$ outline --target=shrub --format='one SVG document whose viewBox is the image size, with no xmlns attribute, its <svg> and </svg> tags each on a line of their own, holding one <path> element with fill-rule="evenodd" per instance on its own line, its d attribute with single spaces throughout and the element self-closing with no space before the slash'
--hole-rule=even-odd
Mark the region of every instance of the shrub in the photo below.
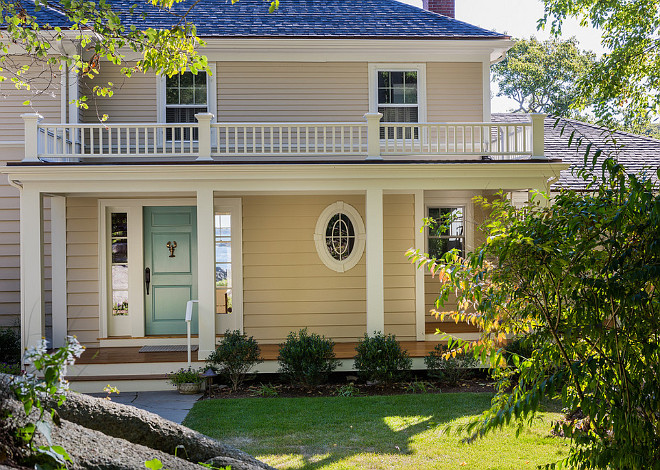
<svg viewBox="0 0 660 470">
<path fill-rule="evenodd" d="M 411 368 L 412 362 L 408 355 L 396 340 L 395 336 L 391 334 L 387 335 L 377 332 L 373 337 L 369 337 L 366 333 L 356 347 L 355 367 L 360 377 L 367 380 L 384 382 L 389 383 L 403 379 Z"/>
<path fill-rule="evenodd" d="M 188 383 L 201 383 L 205 379 L 200 375 L 200 371 L 190 368 L 182 368 L 177 371 L 167 374 L 168 380 L 171 384 L 176 386 L 181 384 Z"/>
<path fill-rule="evenodd" d="M 5 328 L 0 330 L 0 363 L 15 364 L 19 364 L 21 357 L 21 347 L 20 338 L 15 328 Z"/>
<path fill-rule="evenodd" d="M 308 335 L 306 327 L 297 333 L 292 332 L 287 336 L 287 340 L 280 347 L 278 358 L 280 366 L 280 372 L 284 377 L 292 382 L 308 387 L 317 385 L 326 382 L 331 372 L 341 363 L 336 359 L 334 351 L 334 341 L 314 333 Z"/>
<path fill-rule="evenodd" d="M 242 334 L 239 330 L 231 331 L 227 330 L 223 339 L 212 354 L 208 358 L 207 362 L 211 368 L 218 372 L 227 376 L 232 385 L 232 390 L 236 391 L 246 378 L 250 370 L 257 364 L 262 362 L 260 349 L 256 341 L 253 337 Z"/>
<path fill-rule="evenodd" d="M 472 355 L 464 353 L 457 354 L 446 359 L 442 357 L 447 351 L 445 346 L 438 344 L 424 359 L 429 376 L 438 379 L 446 384 L 450 386 L 455 386 L 460 378 L 466 378 L 470 374 L 470 370 L 476 366 L 477 362 Z"/>
</svg>

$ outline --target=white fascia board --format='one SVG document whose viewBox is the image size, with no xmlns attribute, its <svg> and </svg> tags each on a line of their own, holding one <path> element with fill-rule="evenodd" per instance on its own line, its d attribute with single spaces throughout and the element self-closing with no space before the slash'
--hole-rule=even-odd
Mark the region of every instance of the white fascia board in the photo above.
<svg viewBox="0 0 660 470">
<path fill-rule="evenodd" d="M 486 59 L 492 62 L 499 60 L 507 49 L 513 46 L 514 41 L 507 39 L 462 39 L 458 40 L 448 39 L 312 39 L 304 38 L 284 39 L 270 38 L 266 39 L 236 38 L 229 39 L 217 38 L 203 38 L 206 42 L 206 46 L 198 49 L 199 53 L 206 56 L 210 61 L 221 62 L 225 61 L 238 62 L 481 62 Z M 126 49 L 121 49 L 125 61 L 135 61 L 141 59 L 143 55 Z"/>
<path fill-rule="evenodd" d="M 390 190 L 407 190 L 411 188 L 429 190 L 473 189 L 522 189 L 540 187 L 540 183 L 558 177 L 561 171 L 568 168 L 568 164 L 556 162 L 546 163 L 521 163 L 426 164 L 389 164 L 381 165 L 357 164 L 334 165 L 330 164 L 308 165 L 182 165 L 160 166 L 151 165 L 111 166 L 97 165 L 93 167 L 62 165 L 15 167 L 1 167 L 0 172 L 8 175 L 11 182 L 38 182 L 42 192 L 69 194 L 92 194 L 101 195 L 125 193 L 135 193 L 137 187 L 142 193 L 163 192 L 183 194 L 206 186 L 217 191 L 240 192 L 321 191 L 362 191 L 375 188 Z"/>
<path fill-rule="evenodd" d="M 500 57 L 514 42 L 507 39 L 478 40 L 386 39 L 227 39 L 208 38 L 206 46 L 199 52 L 216 61 L 260 61 L 277 62 L 281 61 L 306 62 L 393 62 L 430 62 L 435 61 L 450 62 L 469 62 L 482 61 L 486 56 L 492 61 Z"/>
</svg>

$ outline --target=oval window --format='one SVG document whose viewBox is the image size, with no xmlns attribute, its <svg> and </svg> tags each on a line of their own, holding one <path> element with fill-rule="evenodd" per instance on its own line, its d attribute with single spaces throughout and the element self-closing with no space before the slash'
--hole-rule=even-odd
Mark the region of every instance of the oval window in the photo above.
<svg viewBox="0 0 660 470">
<path fill-rule="evenodd" d="M 316 245 L 319 256 L 326 266 L 338 272 L 343 272 L 355 266 L 364 252 L 365 238 L 364 224 L 358 211 L 348 204 L 339 201 L 325 208 L 317 222 L 315 236 Z"/>
</svg>

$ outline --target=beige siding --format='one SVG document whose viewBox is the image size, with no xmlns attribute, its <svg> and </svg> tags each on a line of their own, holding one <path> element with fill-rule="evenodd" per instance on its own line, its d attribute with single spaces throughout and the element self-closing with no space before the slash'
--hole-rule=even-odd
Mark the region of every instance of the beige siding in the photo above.
<svg viewBox="0 0 660 470">
<path fill-rule="evenodd" d="M 97 345 L 99 334 L 98 258 L 98 219 L 97 198 L 67 198 L 67 291 L 68 313 L 68 328 L 69 334 L 77 335 L 78 339 L 87 346 Z"/>
<path fill-rule="evenodd" d="M 251 196 L 243 198 L 244 325 L 246 333 L 255 337 L 259 342 L 279 343 L 291 332 L 307 326 L 310 331 L 331 337 L 336 341 L 346 341 L 355 340 L 362 336 L 366 328 L 365 262 L 363 257 L 354 268 L 344 273 L 338 273 L 326 267 L 319 259 L 313 238 L 317 218 L 327 206 L 337 201 L 337 196 L 271 196 L 263 197 Z M 351 195 L 339 198 L 353 206 L 364 215 L 364 197 Z"/>
<path fill-rule="evenodd" d="M 127 122 L 157 122 L 157 93 L 156 76 L 152 73 L 145 74 L 138 72 L 134 73 L 132 77 L 126 78 L 120 72 L 121 66 L 103 62 L 100 73 L 93 80 L 83 79 L 80 85 L 80 94 L 87 96 L 88 109 L 82 111 L 82 122 L 91 123 L 98 123 L 104 114 L 108 114 L 108 122 L 122 123 Z M 112 97 L 98 97 L 93 91 L 93 86 L 108 86 L 108 82 L 112 82 L 114 93 Z"/>
<path fill-rule="evenodd" d="M 366 330 L 366 289 L 364 256 L 356 266 L 347 272 L 338 273 L 326 267 L 319 258 L 313 238 L 317 218 L 326 207 L 340 199 L 352 205 L 364 216 L 364 196 L 273 196 L 243 198 L 244 323 L 246 332 L 261 342 L 277 343 L 283 341 L 288 333 L 306 327 L 311 331 L 331 337 L 338 342 L 359 340 Z M 385 195 L 384 200 L 384 217 L 385 332 L 396 334 L 402 341 L 415 339 L 414 269 L 403 254 L 414 243 L 414 201 L 412 195 Z"/>
<path fill-rule="evenodd" d="M 384 272 L 385 294 L 385 333 L 394 333 L 399 340 L 415 340 L 415 329 L 415 269 L 405 255 L 406 250 L 414 245 L 415 230 L 414 225 L 414 195 L 384 195 Z"/>
<path fill-rule="evenodd" d="M 429 122 L 440 122 L 483 121 L 483 79 L 481 63 L 427 63 L 427 113 Z"/>
<path fill-rule="evenodd" d="M 219 120 L 227 122 L 266 121 L 363 121 L 362 117 L 368 110 L 368 67 L 366 63 L 257 63 L 229 62 L 217 64 L 217 72 Z"/>
</svg>

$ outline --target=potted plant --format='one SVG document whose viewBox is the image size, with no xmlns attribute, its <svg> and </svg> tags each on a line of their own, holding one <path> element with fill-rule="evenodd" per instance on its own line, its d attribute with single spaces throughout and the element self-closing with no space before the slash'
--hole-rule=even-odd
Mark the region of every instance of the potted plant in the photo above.
<svg viewBox="0 0 660 470">
<path fill-rule="evenodd" d="M 168 373 L 168 382 L 177 387 L 177 390 L 182 394 L 195 394 L 200 392 L 201 386 L 204 379 L 200 374 L 200 370 L 195 370 L 189 367 L 190 368 L 182 368 L 175 372 Z"/>
</svg>

